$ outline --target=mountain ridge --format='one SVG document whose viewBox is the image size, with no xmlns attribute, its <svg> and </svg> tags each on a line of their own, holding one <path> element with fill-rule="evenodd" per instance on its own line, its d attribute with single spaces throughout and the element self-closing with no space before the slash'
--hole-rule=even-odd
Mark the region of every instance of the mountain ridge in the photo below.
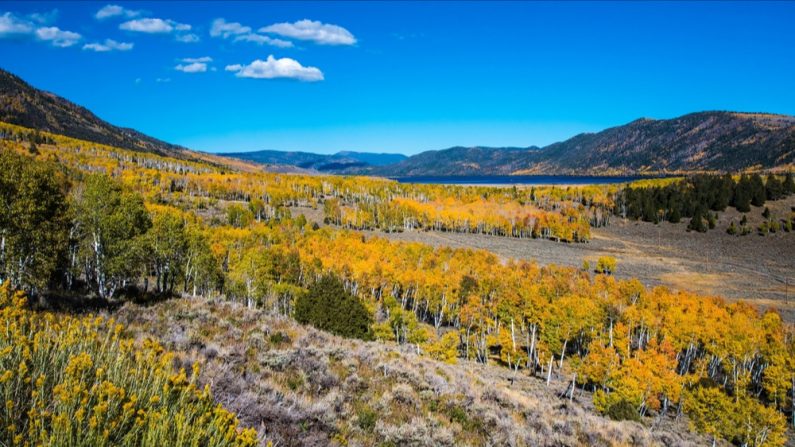
<svg viewBox="0 0 795 447">
<path fill-rule="evenodd" d="M 599 175 L 632 174 L 697 171 L 739 171 L 751 169 L 771 169 L 795 165 L 795 117 L 781 114 L 718 111 L 706 111 L 693 113 L 670 119 L 639 118 L 624 125 L 610 127 L 599 132 L 578 134 L 568 139 L 539 148 L 532 146 L 521 152 L 502 148 L 476 147 L 466 148 L 458 147 L 420 153 L 400 163 L 362 173 L 391 176 L 451 175 L 584 174 Z"/>
<path fill-rule="evenodd" d="M 233 163 L 232 158 L 256 163 L 278 167 L 279 172 L 289 172 L 292 165 L 296 172 L 373 175 L 386 177 L 543 174 L 552 175 L 607 175 L 675 173 L 699 171 L 734 172 L 748 170 L 791 169 L 795 164 L 795 116 L 758 112 L 712 111 L 696 112 L 669 119 L 639 118 L 628 123 L 592 133 L 581 133 L 566 140 L 545 146 L 511 147 L 461 146 L 422 152 L 412 156 L 344 151 L 329 155 L 304 152 L 262 151 L 208 154 L 165 142 L 132 129 L 116 126 L 102 120 L 89 110 L 55 94 L 37 89 L 10 72 L 0 69 L 0 121 L 121 148 L 186 159 L 197 158 L 220 163 Z"/>
<path fill-rule="evenodd" d="M 409 158 L 402 154 L 356 152 L 357 151 L 340 151 L 333 154 L 320 154 L 311 152 L 295 151 L 260 150 L 258 151 L 225 153 L 219 155 L 267 165 L 292 165 L 298 168 L 313 170 L 319 172 L 326 172 L 331 171 L 338 172 L 357 169 L 382 166 L 399 162 Z"/>
<path fill-rule="evenodd" d="M 0 68 L 0 121 L 98 143 L 132 150 L 176 157 L 185 159 L 187 148 L 166 142 L 144 134 L 134 129 L 116 126 L 103 120 L 86 108 L 55 94 L 34 87 L 20 77 Z"/>
</svg>

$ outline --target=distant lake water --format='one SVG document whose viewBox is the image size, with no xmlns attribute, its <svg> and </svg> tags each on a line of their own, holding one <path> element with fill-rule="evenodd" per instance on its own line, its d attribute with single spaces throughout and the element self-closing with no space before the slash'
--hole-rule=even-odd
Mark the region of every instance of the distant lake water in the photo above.
<svg viewBox="0 0 795 447">
<path fill-rule="evenodd" d="M 521 175 L 517 176 L 427 176 L 405 177 L 391 177 L 401 183 L 474 185 L 581 185 L 604 184 L 622 183 L 653 177 L 637 176 L 578 176 L 556 175 Z"/>
</svg>

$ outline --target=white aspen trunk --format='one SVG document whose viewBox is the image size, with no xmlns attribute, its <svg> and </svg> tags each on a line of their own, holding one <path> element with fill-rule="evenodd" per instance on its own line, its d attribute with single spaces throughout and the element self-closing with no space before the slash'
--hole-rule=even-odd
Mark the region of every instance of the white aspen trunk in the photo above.
<svg viewBox="0 0 795 447">
<path fill-rule="evenodd" d="M 611 318 L 610 322 L 609 335 L 609 345 L 611 349 L 613 346 L 613 321 Z"/>
<path fill-rule="evenodd" d="M 570 392 L 569 399 L 571 402 L 573 400 L 573 396 L 576 384 L 576 378 L 577 374 L 575 373 L 574 373 L 572 381 L 571 388 Z"/>
</svg>

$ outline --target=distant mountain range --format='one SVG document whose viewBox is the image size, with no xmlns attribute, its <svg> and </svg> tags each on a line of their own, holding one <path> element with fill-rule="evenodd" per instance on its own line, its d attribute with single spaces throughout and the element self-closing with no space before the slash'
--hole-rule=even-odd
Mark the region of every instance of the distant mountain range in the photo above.
<svg viewBox="0 0 795 447">
<path fill-rule="evenodd" d="M 331 173 L 360 174 L 396 177 L 407 176 L 515 175 L 523 174 L 608 175 L 656 173 L 676 173 L 696 171 L 739 171 L 749 169 L 781 168 L 795 164 L 795 117 L 775 114 L 711 111 L 689 114 L 673 119 L 657 120 L 645 118 L 596 133 L 583 133 L 567 140 L 542 147 L 453 147 L 448 149 L 427 151 L 395 162 L 389 159 L 366 160 L 346 153 L 324 156 L 315 154 L 268 151 L 228 155 L 256 162 L 290 164 Z"/>
<path fill-rule="evenodd" d="M 425 152 L 409 157 L 403 155 L 344 152 L 328 155 L 300 152 L 263 151 L 221 154 L 231 164 L 230 157 L 266 165 L 266 169 L 282 172 L 314 172 L 390 176 L 556 174 L 604 175 L 702 171 L 739 171 L 749 169 L 793 168 L 795 164 L 795 117 L 775 114 L 710 111 L 689 114 L 673 119 L 657 120 L 644 118 L 596 133 L 583 133 L 567 140 L 542 147 L 531 146 L 526 148 L 460 147 Z M 0 69 L 0 121 L 132 150 L 184 158 L 198 158 L 223 163 L 224 158 L 197 152 L 150 137 L 135 130 L 111 125 L 84 108 L 56 95 L 34 88 L 15 75 Z"/>
<path fill-rule="evenodd" d="M 390 176 L 450 175 L 575 174 L 605 175 L 700 171 L 739 171 L 747 169 L 762 169 L 791 166 L 795 163 L 795 117 L 783 115 L 727 112 L 701 112 L 665 120 L 641 119 L 596 133 L 584 133 L 567 140 L 542 147 L 514 148 L 458 147 L 437 151 L 423 152 L 397 164 L 371 169 L 367 173 Z"/>
<path fill-rule="evenodd" d="M 304 152 L 290 152 L 270 150 L 248 152 L 228 153 L 221 155 L 267 165 L 292 165 L 302 169 L 313 170 L 320 172 L 329 172 L 338 173 L 361 170 L 368 167 L 379 167 L 398 163 L 407 160 L 407 156 L 400 154 L 376 153 L 368 153 L 345 151 L 329 155 Z"/>
</svg>

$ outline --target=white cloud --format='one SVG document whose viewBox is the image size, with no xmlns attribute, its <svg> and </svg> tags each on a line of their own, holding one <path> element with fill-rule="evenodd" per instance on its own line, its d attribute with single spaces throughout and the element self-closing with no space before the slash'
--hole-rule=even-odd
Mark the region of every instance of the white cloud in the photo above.
<svg viewBox="0 0 795 447">
<path fill-rule="evenodd" d="M 169 78 L 157 78 L 156 81 L 158 83 L 167 83 L 171 82 L 171 79 Z"/>
<path fill-rule="evenodd" d="M 236 22 L 227 22 L 222 18 L 216 18 L 212 23 L 210 33 L 211 37 L 220 37 L 227 38 L 234 35 L 247 34 L 251 32 L 251 28 Z"/>
<path fill-rule="evenodd" d="M 125 18 L 133 18 L 141 15 L 141 11 L 127 9 L 121 6 L 117 5 L 108 4 L 96 12 L 95 17 L 96 19 L 100 20 L 113 17 L 121 16 Z"/>
<path fill-rule="evenodd" d="M 91 50 L 97 52 L 122 51 L 128 51 L 133 49 L 134 44 L 132 43 L 118 42 L 114 40 L 110 39 L 106 39 L 103 43 L 91 43 L 87 44 L 82 47 L 83 50 Z"/>
<path fill-rule="evenodd" d="M 346 29 L 337 25 L 327 24 L 315 21 L 305 19 L 292 23 L 279 23 L 264 27 L 259 29 L 259 32 L 278 34 L 279 35 L 296 39 L 313 41 L 319 44 L 328 45 L 352 45 L 356 43 L 356 38 Z"/>
<path fill-rule="evenodd" d="M 57 27 L 43 27 L 36 29 L 35 34 L 38 40 L 50 42 L 53 46 L 60 47 L 70 47 L 77 43 L 82 37 L 80 34 L 74 32 L 62 30 Z"/>
<path fill-rule="evenodd" d="M 21 19 L 9 12 L 7 12 L 0 16 L 0 38 L 11 36 L 19 36 L 29 34 L 33 32 L 34 28 L 33 24 L 26 20 Z"/>
<path fill-rule="evenodd" d="M 28 15 L 28 19 L 20 18 L 9 12 L 0 15 L 0 38 L 11 37 L 15 37 L 34 38 L 40 41 L 47 42 L 56 47 L 69 47 L 74 45 L 83 38 L 79 33 L 63 30 L 57 27 L 49 27 L 37 26 L 31 19 L 40 23 L 54 18 L 57 13 L 55 10 L 49 13 L 41 14 L 36 13 Z"/>
<path fill-rule="evenodd" d="M 207 63 L 202 63 L 194 62 L 196 63 L 184 64 L 186 65 L 180 64 L 176 66 L 175 65 L 175 69 L 186 73 L 202 73 L 207 71 Z"/>
<path fill-rule="evenodd" d="M 56 8 L 50 11 L 45 13 L 32 13 L 27 16 L 32 21 L 43 25 L 53 23 L 57 19 L 59 12 Z"/>
<path fill-rule="evenodd" d="M 253 33 L 246 34 L 237 36 L 234 40 L 235 42 L 240 41 L 252 42 L 261 45 L 266 44 L 277 47 L 282 48 L 286 48 L 293 47 L 293 43 L 285 40 L 273 38 Z"/>
<path fill-rule="evenodd" d="M 192 33 L 188 33 L 188 34 L 181 35 L 177 35 L 175 38 L 177 41 L 185 43 L 192 43 L 199 42 L 200 39 L 198 35 Z"/>
<path fill-rule="evenodd" d="M 287 48 L 293 46 L 292 42 L 258 34 L 252 32 L 252 28 L 237 22 L 228 22 L 222 18 L 216 18 L 212 23 L 210 33 L 211 37 L 219 37 L 225 39 L 234 37 L 233 41 L 238 42 L 242 41 L 247 42 L 252 42 L 261 45 L 265 44 L 281 48 Z"/>
<path fill-rule="evenodd" d="M 126 31 L 139 32 L 153 34 L 163 34 L 170 33 L 176 30 L 179 31 L 186 31 L 191 29 L 191 26 L 187 24 L 182 24 L 172 20 L 156 18 L 143 18 L 128 21 L 120 24 L 119 28 Z"/>
<path fill-rule="evenodd" d="M 324 79 L 323 73 L 317 67 L 304 67 L 298 61 L 288 58 L 275 59 L 272 54 L 264 61 L 258 59 L 245 66 L 239 64 L 229 65 L 225 67 L 225 71 L 235 72 L 237 77 L 263 79 L 288 78 L 311 82 L 320 81 Z"/>
<path fill-rule="evenodd" d="M 175 66 L 175 70 L 180 71 L 187 73 L 202 73 L 208 71 L 208 63 L 212 62 L 213 59 L 210 57 L 204 56 L 206 57 L 190 58 L 185 58 L 181 59 L 182 64 Z"/>
<path fill-rule="evenodd" d="M 193 63 L 205 63 L 212 62 L 213 58 L 206 56 L 205 57 L 193 58 L 185 58 L 181 59 L 182 62 Z"/>
</svg>

